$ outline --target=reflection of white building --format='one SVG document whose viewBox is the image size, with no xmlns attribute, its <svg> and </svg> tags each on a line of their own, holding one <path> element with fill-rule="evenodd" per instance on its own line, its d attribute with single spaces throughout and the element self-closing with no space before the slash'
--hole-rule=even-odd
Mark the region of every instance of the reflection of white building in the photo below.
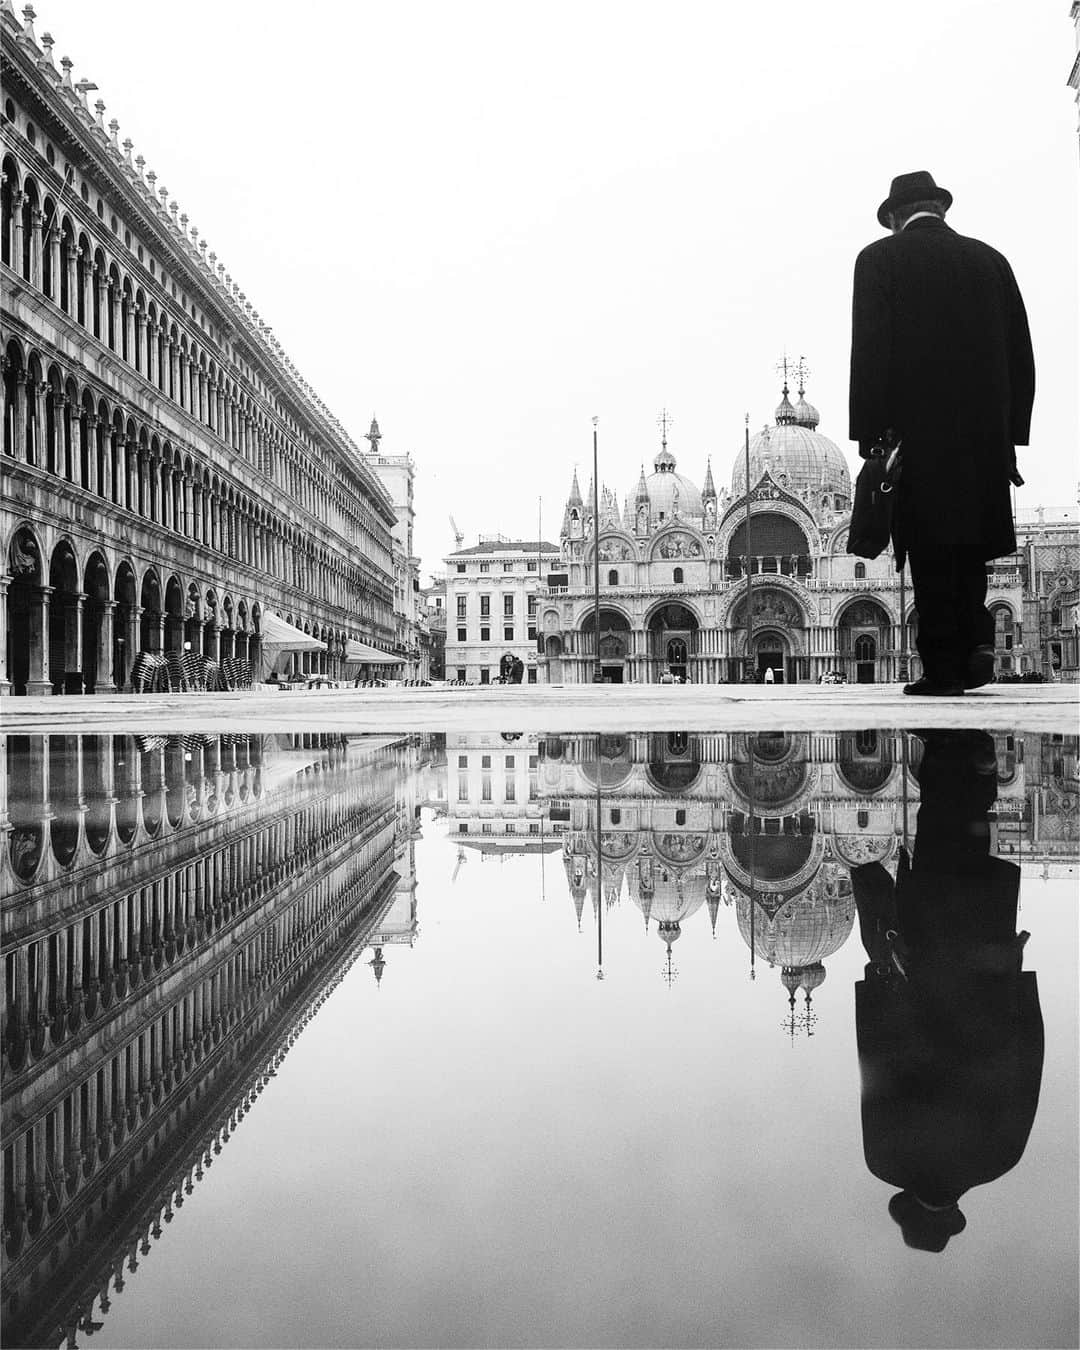
<svg viewBox="0 0 1080 1350">
<path fill-rule="evenodd" d="M 852 490 L 850 471 L 843 450 L 818 431 L 819 415 L 800 389 L 793 404 L 786 383 L 773 422 L 749 439 L 750 531 L 747 535 L 747 456 L 741 446 L 733 457 L 729 488 L 715 486 L 710 463 L 701 485 L 679 472 L 665 435 L 649 475 L 643 468 L 620 507 L 617 495 L 605 486 L 599 498 L 600 616 L 599 658 L 605 677 L 615 682 L 656 682 L 666 671 L 694 682 L 712 683 L 742 679 L 747 651 L 747 571 L 752 573 L 752 666 L 759 676 L 769 667 L 779 681 L 816 681 L 825 671 L 842 671 L 852 683 L 899 680 L 902 632 L 900 581 L 889 554 L 867 562 L 846 553 Z M 590 682 L 595 658 L 593 485 L 583 498 L 575 473 L 560 535 L 561 557 L 540 597 L 544 663 L 550 683 Z M 994 565 L 989 596 L 1016 620 L 1020 612 L 1020 575 L 1015 558 Z M 913 673 L 918 674 L 910 585 L 904 603 Z"/>
<path fill-rule="evenodd" d="M 548 821 L 547 804 L 540 799 L 538 780 L 539 761 L 536 735 L 487 733 L 482 735 L 450 734 L 446 736 L 445 799 L 444 809 L 450 841 L 485 855 L 550 851 L 558 846 L 554 836 L 562 831 Z"/>
</svg>

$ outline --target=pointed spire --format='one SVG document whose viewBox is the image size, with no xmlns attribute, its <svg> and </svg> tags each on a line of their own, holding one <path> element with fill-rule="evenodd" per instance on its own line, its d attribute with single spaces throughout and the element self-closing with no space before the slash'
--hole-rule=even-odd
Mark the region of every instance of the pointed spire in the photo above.
<svg viewBox="0 0 1080 1350">
<path fill-rule="evenodd" d="M 376 417 L 373 415 L 370 427 L 368 433 L 365 433 L 365 438 L 369 441 L 372 453 L 379 453 L 379 443 L 381 439 L 381 434 Z"/>
<path fill-rule="evenodd" d="M 704 483 L 703 492 L 703 500 L 714 499 L 717 497 L 711 467 L 711 455 L 707 462 L 707 470 Z"/>
<path fill-rule="evenodd" d="M 578 478 L 576 466 L 573 473 L 572 485 L 568 501 L 568 505 L 572 507 L 576 506 L 580 508 L 583 504 Z"/>
<path fill-rule="evenodd" d="M 649 497 L 646 478 L 643 465 L 642 463 L 635 499 L 636 504 L 649 505 Z"/>
</svg>

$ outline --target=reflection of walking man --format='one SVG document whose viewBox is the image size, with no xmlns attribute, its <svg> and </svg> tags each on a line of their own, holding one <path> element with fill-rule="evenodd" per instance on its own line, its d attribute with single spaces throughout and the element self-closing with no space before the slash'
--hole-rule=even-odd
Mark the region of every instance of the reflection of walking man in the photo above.
<svg viewBox="0 0 1080 1350">
<path fill-rule="evenodd" d="M 1027 444 L 1034 391 L 1034 365 L 1024 304 L 1007 260 L 987 244 L 955 233 L 943 220 L 953 198 L 924 171 L 896 177 L 877 218 L 893 234 L 862 249 L 855 264 L 850 394 L 850 435 L 865 458 L 874 444 L 902 442 L 902 468 L 893 523 L 893 542 L 898 564 L 910 559 L 924 677 L 904 689 L 909 694 L 954 695 L 989 682 L 993 675 L 993 622 L 986 608 L 986 561 L 1012 553 L 1016 546 L 1010 499 L 1010 478 L 1016 483 L 1015 446 Z"/>
<path fill-rule="evenodd" d="M 888 1204 L 908 1246 L 939 1252 L 967 1224 L 957 1202 L 968 1189 L 994 1180 L 1017 1164 L 1024 1151 L 1037 1107 L 1043 1060 L 1043 1028 L 1035 975 L 1020 968 L 1027 933 L 1016 934 L 1019 868 L 989 854 L 988 812 L 997 794 L 993 740 L 984 732 L 929 732 L 919 775 L 921 802 L 911 865 L 902 856 L 895 884 L 879 862 L 857 867 L 851 872 L 862 937 L 869 959 L 864 979 L 856 985 L 856 1029 L 862 1084 L 862 1118 L 865 1159 L 871 1173 L 899 1189 Z"/>
</svg>

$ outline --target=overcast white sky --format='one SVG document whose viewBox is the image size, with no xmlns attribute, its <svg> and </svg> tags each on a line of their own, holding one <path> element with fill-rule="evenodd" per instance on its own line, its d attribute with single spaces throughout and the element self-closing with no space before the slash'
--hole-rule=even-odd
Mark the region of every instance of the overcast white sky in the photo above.
<svg viewBox="0 0 1080 1350">
<path fill-rule="evenodd" d="M 894 174 L 927 167 L 955 196 L 950 223 L 997 246 L 1010 258 L 1029 307 L 1039 386 L 1019 505 L 1075 505 L 1077 485 L 1077 109 L 1065 82 L 1075 51 L 1066 0 L 817 0 L 762 0 L 758 3 L 403 3 L 369 0 L 301 7 L 268 0 L 168 5 L 140 0 L 40 0 L 36 30 L 56 37 L 56 56 L 70 55 L 130 136 L 318 391 L 359 440 L 376 412 L 387 452 L 411 451 L 417 463 L 417 543 L 426 576 L 452 546 L 451 511 L 472 544 L 480 531 L 534 537 L 540 496 L 545 537 L 556 538 L 575 461 L 585 489 L 591 465 L 591 415 L 601 416 L 601 477 L 623 497 L 658 447 L 657 414 L 665 404 L 675 420 L 669 439 L 680 469 L 700 483 L 710 453 L 718 483 L 729 479 L 747 411 L 757 430 L 779 401 L 779 357 L 804 353 L 813 371 L 807 395 L 822 411 L 821 431 L 852 452 L 846 433 L 851 270 L 857 249 L 881 233 L 874 216 Z"/>
</svg>

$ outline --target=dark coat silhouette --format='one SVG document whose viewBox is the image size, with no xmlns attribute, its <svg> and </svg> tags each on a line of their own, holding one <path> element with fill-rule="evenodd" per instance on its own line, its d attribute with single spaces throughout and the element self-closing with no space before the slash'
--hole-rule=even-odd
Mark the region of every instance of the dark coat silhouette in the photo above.
<svg viewBox="0 0 1080 1350">
<path fill-rule="evenodd" d="M 854 868 L 852 875 L 862 937 L 871 963 L 856 988 L 856 1030 L 862 1080 L 862 1121 L 866 1164 L 873 1175 L 902 1190 L 889 1207 L 910 1245 L 938 1251 L 965 1225 L 956 1203 L 969 1188 L 990 1182 L 1013 1167 L 1024 1151 L 1037 1107 L 1043 1060 L 1043 1030 L 1035 974 L 1020 969 L 1026 934 L 1015 933 L 1020 869 L 990 855 L 987 812 L 997 790 L 992 741 L 985 733 L 929 733 L 919 781 L 922 795 L 912 862 L 901 859 L 896 884 L 879 863 Z"/>
<path fill-rule="evenodd" d="M 1015 445 L 1027 445 L 1034 392 L 1034 366 L 1028 323 L 1021 296 L 1008 261 L 989 245 L 956 233 L 940 218 L 925 217 L 861 250 L 855 264 L 850 389 L 850 435 L 865 456 L 872 442 L 889 428 L 903 440 L 903 476 L 892 530 L 899 562 L 914 539 L 926 549 L 949 553 L 957 546 L 986 560 L 1015 550 L 1009 483 L 1015 464 Z"/>
</svg>

